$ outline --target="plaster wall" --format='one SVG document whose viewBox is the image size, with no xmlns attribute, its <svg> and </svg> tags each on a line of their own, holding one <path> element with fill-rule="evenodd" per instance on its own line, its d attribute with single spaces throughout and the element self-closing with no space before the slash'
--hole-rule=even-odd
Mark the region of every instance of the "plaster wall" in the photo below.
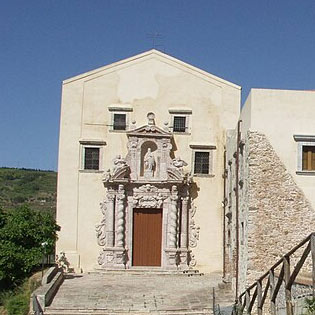
<svg viewBox="0 0 315 315">
<path fill-rule="evenodd" d="M 298 143 L 294 140 L 293 135 L 315 135 L 314 113 L 315 99 L 315 91 L 281 90 L 257 89 L 252 89 L 250 94 L 242 110 L 241 117 L 243 121 L 242 128 L 242 133 L 245 134 L 247 130 L 257 131 L 265 134 L 277 154 L 289 173 L 293 176 L 294 180 L 303 191 L 314 208 L 315 205 L 315 196 L 314 192 L 315 176 L 297 174 L 298 156 Z"/>
<path fill-rule="evenodd" d="M 63 85 L 63 92 L 60 137 L 57 219 L 62 228 L 57 245 L 57 251 L 65 251 L 74 267 L 86 271 L 96 268 L 98 254 L 100 249 L 96 241 L 95 226 L 101 220 L 100 202 L 104 199 L 105 191 L 101 180 L 102 172 L 112 166 L 112 161 L 117 154 L 127 155 L 127 137 L 125 132 L 111 131 L 112 113 L 109 108 L 113 106 L 120 107 L 128 107 L 131 111 L 126 112 L 130 127 L 132 120 L 134 128 L 147 124 L 147 112 L 155 112 L 155 125 L 163 128 L 165 122 L 171 124 L 170 108 L 188 109 L 192 111 L 189 120 L 189 132 L 184 134 L 174 134 L 173 153 L 175 157 L 180 157 L 188 163 L 187 172 L 192 169 L 193 151 L 189 145 L 212 145 L 216 147 L 213 151 L 213 169 L 210 176 L 193 176 L 197 188 L 194 194 L 194 204 L 197 208 L 195 219 L 196 225 L 200 226 L 200 235 L 197 247 L 193 249 L 198 269 L 205 272 L 222 271 L 223 237 L 222 233 L 223 217 L 222 211 L 223 185 L 222 171 L 224 167 L 223 155 L 226 129 L 234 127 L 239 116 L 240 88 L 221 79 L 217 78 L 163 54 L 153 51 L 134 59 L 109 66 L 65 81 Z M 82 170 L 82 148 L 79 141 L 97 141 L 106 143 L 101 149 L 100 171 L 92 171 Z"/>
</svg>

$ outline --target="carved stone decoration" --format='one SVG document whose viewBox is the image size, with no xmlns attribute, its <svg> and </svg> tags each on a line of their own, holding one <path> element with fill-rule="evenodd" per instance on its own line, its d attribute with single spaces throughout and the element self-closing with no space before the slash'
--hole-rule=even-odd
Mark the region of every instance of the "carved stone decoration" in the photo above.
<svg viewBox="0 0 315 315">
<path fill-rule="evenodd" d="M 155 125 L 155 114 L 152 112 L 151 112 L 147 114 L 148 124 L 149 125 Z"/>
<path fill-rule="evenodd" d="M 178 195 L 177 188 L 174 184 L 174 186 L 172 186 L 172 190 L 170 198 L 171 201 L 170 206 L 169 216 L 168 225 L 168 247 L 171 248 L 176 248 L 177 246 L 177 225 L 178 227 L 177 220 L 177 207 Z"/>
<path fill-rule="evenodd" d="M 172 165 L 171 163 L 172 167 L 173 167 L 181 171 L 181 172 L 183 171 L 183 167 L 189 165 L 186 162 L 179 157 L 176 158 L 175 157 L 172 161 Z"/>
<path fill-rule="evenodd" d="M 134 188 L 133 202 L 133 206 L 135 207 L 144 208 L 161 208 L 164 200 L 167 196 L 163 190 L 160 190 L 156 187 L 152 185 L 148 184 L 141 186 L 138 188 Z"/>
<path fill-rule="evenodd" d="M 113 161 L 113 174 L 115 174 L 115 172 L 121 168 L 125 167 L 127 164 L 124 158 L 121 157 L 121 155 L 117 155 Z"/>
<path fill-rule="evenodd" d="M 194 216 L 196 212 L 196 206 L 195 206 L 192 204 L 190 211 L 189 230 L 189 247 L 192 248 L 196 247 L 199 239 L 199 233 L 200 227 L 195 225 Z"/>
<path fill-rule="evenodd" d="M 167 169 L 167 173 L 168 177 L 170 180 L 181 181 L 184 179 L 183 175 L 181 171 L 175 168 L 171 167 Z"/>
<path fill-rule="evenodd" d="M 107 171 L 104 175 L 104 177 L 103 182 L 107 182 L 111 180 L 120 179 L 127 179 L 129 176 L 130 172 L 130 168 L 125 159 L 120 156 L 122 155 L 117 155 L 115 159 L 113 161 L 113 171 L 112 175 Z"/>
<path fill-rule="evenodd" d="M 125 194 L 124 187 L 123 185 L 119 185 L 118 189 L 118 193 L 116 196 L 117 205 L 116 224 L 115 230 L 116 230 L 115 246 L 119 248 L 123 248 L 124 246 L 124 240 L 125 220 L 125 208 L 124 204 Z"/>
<path fill-rule="evenodd" d="M 188 257 L 188 263 L 189 267 L 195 267 L 197 262 L 195 258 L 195 256 L 190 250 Z"/>
<path fill-rule="evenodd" d="M 98 264 L 102 266 L 111 265 L 114 263 L 114 252 L 109 250 L 105 250 L 101 251 L 99 256 L 98 259 Z"/>
<path fill-rule="evenodd" d="M 178 157 L 179 158 L 173 158 L 175 159 L 171 160 L 170 164 L 167 170 L 168 175 L 169 179 L 174 180 L 185 181 L 187 174 L 184 174 L 183 167 L 188 165 L 185 161 Z"/>
<path fill-rule="evenodd" d="M 110 169 L 107 169 L 103 174 L 102 181 L 104 182 L 108 182 L 110 181 L 112 177 Z"/>
<path fill-rule="evenodd" d="M 133 232 L 134 208 L 161 209 L 162 219 L 162 232 L 161 267 L 167 269 L 186 269 L 188 264 L 196 264 L 190 248 L 196 247 L 199 236 L 199 228 L 194 223 L 195 207 L 190 207 L 190 186 L 192 177 L 184 172 L 184 168 L 188 164 L 179 157 L 174 158 L 171 151 L 173 146 L 172 141 L 173 134 L 168 131 L 168 125 L 163 129 L 155 125 L 155 117 L 154 113 L 149 113 L 147 125 L 136 128 L 135 124 L 126 134 L 128 138 L 127 146 L 128 152 L 125 158 L 118 154 L 113 161 L 112 168 L 104 172 L 102 180 L 106 191 L 106 198 L 101 204 L 102 218 L 100 223 L 95 226 L 98 245 L 102 247 L 98 259 L 99 265 L 103 268 L 131 268 L 133 259 Z"/>
<path fill-rule="evenodd" d="M 180 242 L 181 248 L 187 249 L 187 239 L 188 241 L 187 235 L 188 237 L 187 232 L 188 212 L 188 203 L 189 199 L 187 196 L 181 198 L 182 202 L 181 224 L 181 229 Z"/>
<path fill-rule="evenodd" d="M 96 225 L 96 230 L 97 242 L 99 246 L 105 246 L 106 242 L 106 202 L 104 201 L 100 203 L 100 205 L 103 216 L 101 223 Z"/>
<path fill-rule="evenodd" d="M 152 178 L 153 176 L 153 171 L 155 164 L 156 164 L 154 155 L 151 151 L 151 148 L 148 148 L 146 153 L 144 156 L 144 177 L 147 178 Z"/>
<path fill-rule="evenodd" d="M 106 247 L 113 247 L 114 245 L 114 206 L 115 196 L 113 191 L 108 191 L 107 196 L 107 204 L 106 223 L 107 221 L 106 228 L 106 237 L 105 241 L 106 243 Z"/>
<path fill-rule="evenodd" d="M 105 262 L 105 255 L 104 251 L 101 251 L 99 255 L 97 260 L 99 265 L 103 265 Z"/>
</svg>

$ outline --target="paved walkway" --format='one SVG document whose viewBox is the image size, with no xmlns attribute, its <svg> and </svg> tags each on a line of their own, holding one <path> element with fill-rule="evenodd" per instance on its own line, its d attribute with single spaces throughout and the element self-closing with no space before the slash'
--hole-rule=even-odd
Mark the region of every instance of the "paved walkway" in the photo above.
<svg viewBox="0 0 315 315">
<path fill-rule="evenodd" d="M 94 273 L 90 274 L 80 275 L 70 277 L 64 281 L 48 310 L 47 314 L 114 314 L 128 313 L 141 314 L 145 313 L 164 314 L 211 314 L 212 304 L 212 289 L 220 280 L 219 275 L 212 275 L 194 276 L 190 277 L 180 274 L 168 274 L 158 275 L 154 274 L 102 273 Z"/>
</svg>

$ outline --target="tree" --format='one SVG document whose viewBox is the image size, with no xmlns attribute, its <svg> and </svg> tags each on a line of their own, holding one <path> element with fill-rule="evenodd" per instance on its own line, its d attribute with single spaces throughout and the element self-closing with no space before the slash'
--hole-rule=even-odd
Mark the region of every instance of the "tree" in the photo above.
<svg viewBox="0 0 315 315">
<path fill-rule="evenodd" d="M 0 209 L 0 288 L 5 288 L 20 283 L 32 271 L 35 266 L 40 264 L 43 253 L 43 248 L 42 244 L 45 243 L 45 253 L 53 253 L 55 242 L 57 238 L 56 232 L 61 229 L 56 223 L 51 213 L 35 211 L 25 205 L 15 209 L 5 212 Z"/>
</svg>

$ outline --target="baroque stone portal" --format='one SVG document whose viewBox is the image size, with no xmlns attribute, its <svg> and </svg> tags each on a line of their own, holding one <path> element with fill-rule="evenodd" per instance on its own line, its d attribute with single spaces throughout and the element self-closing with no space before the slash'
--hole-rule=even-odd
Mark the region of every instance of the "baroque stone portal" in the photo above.
<svg viewBox="0 0 315 315">
<path fill-rule="evenodd" d="M 113 168 L 106 171 L 103 177 L 103 182 L 106 189 L 106 199 L 100 204 L 103 217 L 100 223 L 96 227 L 98 245 L 102 247 L 98 260 L 99 265 L 105 268 L 132 268 L 133 249 L 135 245 L 133 241 L 133 222 L 134 209 L 162 209 L 162 238 L 161 267 L 166 269 L 185 268 L 196 263 L 189 247 L 196 246 L 199 231 L 192 218 L 195 210 L 191 204 L 190 191 L 191 177 L 183 168 L 188 164 L 179 158 L 171 158 L 172 143 L 171 145 L 172 134 L 154 125 L 154 113 L 148 113 L 148 125 L 133 130 L 127 133 L 128 141 L 128 153 L 126 157 L 117 156 L 113 162 Z"/>
</svg>

